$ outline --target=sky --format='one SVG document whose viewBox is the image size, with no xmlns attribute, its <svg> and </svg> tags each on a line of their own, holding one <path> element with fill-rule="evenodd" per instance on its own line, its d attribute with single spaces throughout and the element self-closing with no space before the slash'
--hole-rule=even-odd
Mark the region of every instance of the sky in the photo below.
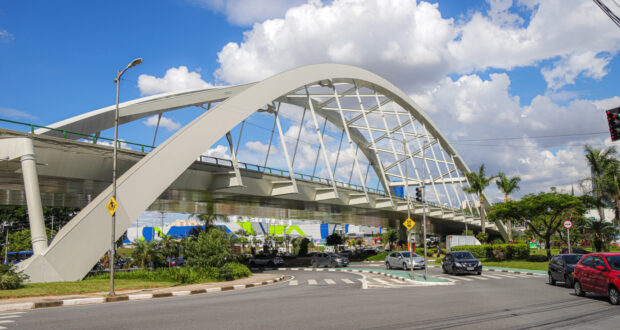
<svg viewBox="0 0 620 330">
<path fill-rule="evenodd" d="M 484 164 L 489 174 L 500 172 L 523 179 L 515 198 L 555 187 L 561 191 L 579 190 L 579 182 L 589 174 L 583 150 L 586 143 L 599 149 L 611 146 L 604 110 L 620 106 L 620 29 L 590 0 L 462 0 L 458 1 L 374 0 L 194 0 L 76 1 L 8 0 L 0 2 L 0 118 L 45 125 L 115 103 L 115 74 L 135 57 L 143 57 L 144 63 L 126 72 L 121 85 L 121 101 L 165 92 L 254 82 L 301 65 L 330 62 L 359 66 L 383 76 L 404 91 L 428 114 L 473 170 Z M 262 163 L 271 123 L 257 114 L 254 131 L 250 128 L 241 147 L 246 161 Z M 194 108 L 165 114 L 155 145 L 160 143 L 205 110 Z M 120 127 L 121 139 L 151 145 L 156 119 L 151 118 Z M 225 157 L 227 148 L 223 139 L 204 153 Z M 620 0 L 604 0 L 611 10 L 620 15 Z M 486 193 L 496 202 L 503 197 L 492 185 Z M 275 150 L 271 165 L 283 168 Z M 113 137 L 109 130 L 101 135 Z"/>
</svg>

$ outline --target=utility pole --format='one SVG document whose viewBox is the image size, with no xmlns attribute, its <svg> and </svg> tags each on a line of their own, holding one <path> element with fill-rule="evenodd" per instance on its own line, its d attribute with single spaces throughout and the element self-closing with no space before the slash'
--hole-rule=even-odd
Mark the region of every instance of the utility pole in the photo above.
<svg viewBox="0 0 620 330">
<path fill-rule="evenodd" d="M 428 273 L 427 269 L 428 269 L 427 261 L 428 263 L 427 255 L 426 232 L 426 206 L 425 179 L 426 162 L 425 161 L 425 148 L 428 141 L 425 141 L 422 148 L 422 160 L 423 164 L 421 185 L 422 189 L 422 193 L 423 215 L 423 229 L 424 263 L 425 267 L 424 268 L 424 279 L 427 280 Z"/>
<path fill-rule="evenodd" d="M 411 280 L 415 280 L 414 275 L 413 255 L 412 232 L 411 228 L 408 232 L 409 250 L 409 254 L 410 276 Z M 408 166 L 405 160 L 405 187 L 407 199 L 407 215 L 408 215 L 407 219 L 410 219 L 411 214 L 410 211 L 410 195 L 408 183 Z M 403 138 L 403 154 L 407 155 L 405 149 L 407 141 Z"/>
</svg>

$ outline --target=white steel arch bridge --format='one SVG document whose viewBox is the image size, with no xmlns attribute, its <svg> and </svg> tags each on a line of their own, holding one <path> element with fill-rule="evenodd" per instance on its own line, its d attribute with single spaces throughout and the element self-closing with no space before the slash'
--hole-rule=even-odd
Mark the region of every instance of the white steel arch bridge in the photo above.
<svg viewBox="0 0 620 330">
<path fill-rule="evenodd" d="M 376 217 L 386 215 L 392 223 L 401 222 L 409 209 L 418 218 L 425 210 L 431 221 L 440 225 L 466 223 L 473 227 L 481 226 L 475 198 L 461 189 L 468 185 L 464 174 L 469 168 L 432 121 L 406 94 L 378 75 L 356 67 L 337 64 L 319 64 L 297 68 L 252 84 L 163 94 L 138 99 L 120 104 L 120 125 L 130 123 L 147 117 L 194 106 L 204 109 L 200 115 L 148 153 L 124 151 L 127 167 L 117 181 L 118 208 L 116 229 L 117 238 L 146 210 L 153 207 L 174 186 L 184 186 L 186 191 L 207 190 L 220 192 L 229 196 L 245 196 L 246 201 L 259 197 L 265 200 L 286 200 L 290 203 L 310 203 L 327 206 L 324 220 L 329 220 L 329 207 L 342 207 L 341 214 L 353 210 L 365 210 Z M 33 233 L 34 256 L 20 265 L 33 282 L 78 280 L 84 276 L 109 247 L 110 216 L 105 206 L 112 193 L 112 187 L 106 184 L 79 214 L 61 229 L 49 246 Z M 9 160 L 21 156 L 26 198 L 30 209 L 36 207 L 38 190 L 29 192 L 27 174 L 28 161 L 23 154 L 34 155 L 39 162 L 44 153 L 42 145 L 57 138 L 79 140 L 83 142 L 57 142 L 57 149 L 103 148 L 108 151 L 104 156 L 83 160 L 83 167 L 92 167 L 110 157 L 109 147 L 94 145 L 99 133 L 114 126 L 114 105 L 83 114 L 39 129 L 28 135 L 2 134 L 20 141 L 34 140 L 34 151 L 17 152 L 0 144 L 0 148 Z M 259 160 L 254 152 L 244 155 L 241 141 L 256 138 L 251 129 L 253 116 L 258 116 L 272 125 L 263 128 L 270 142 L 257 145 L 266 151 Z M 223 140 L 230 160 L 224 161 L 204 156 L 205 151 Z M 427 207 L 415 201 L 415 190 L 425 182 Z M 486 225 L 491 232 L 505 234 L 502 223 Z M 251 169 L 245 157 L 261 164 Z M 218 168 L 198 168 L 202 164 L 214 165 Z M 257 146 L 256 141 L 248 141 L 245 146 Z M 274 172 L 268 164 L 284 169 Z M 408 206 L 407 194 L 414 194 Z M 110 173 L 108 161 L 103 172 Z M 46 163 L 52 167 L 54 162 L 52 157 Z M 31 216 L 31 227 L 38 221 Z M 167 199 L 185 199 L 177 195 Z M 209 172 L 209 180 L 202 174 Z M 240 212 L 251 213 L 247 208 Z"/>
</svg>

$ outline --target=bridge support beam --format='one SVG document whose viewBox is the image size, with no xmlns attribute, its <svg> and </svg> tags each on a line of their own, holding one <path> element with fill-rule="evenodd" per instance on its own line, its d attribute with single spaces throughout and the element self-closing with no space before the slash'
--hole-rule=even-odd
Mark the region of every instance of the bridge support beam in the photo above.
<svg viewBox="0 0 620 330">
<path fill-rule="evenodd" d="M 26 198 L 33 250 L 34 254 L 42 254 L 47 248 L 47 237 L 45 229 L 38 178 L 36 167 L 36 159 L 32 140 L 28 138 L 10 138 L 0 140 L 0 157 L 8 160 L 20 158 Z"/>
</svg>

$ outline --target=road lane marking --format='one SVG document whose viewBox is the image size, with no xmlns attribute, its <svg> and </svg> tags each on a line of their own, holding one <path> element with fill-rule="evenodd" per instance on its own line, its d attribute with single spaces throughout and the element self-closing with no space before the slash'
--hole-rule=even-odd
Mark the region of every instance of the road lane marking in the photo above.
<svg viewBox="0 0 620 330">
<path fill-rule="evenodd" d="M 459 277 L 450 275 L 446 275 L 446 277 L 448 277 L 452 279 L 466 281 L 473 281 L 472 279 L 466 278 L 462 276 Z"/>
<path fill-rule="evenodd" d="M 16 322 L 13 320 L 0 320 L 0 324 L 12 323 Z"/>
<path fill-rule="evenodd" d="M 311 285 L 317 285 L 317 284 L 316 280 L 312 279 L 310 279 L 309 281 L 308 279 L 308 284 Z"/>
<path fill-rule="evenodd" d="M 289 286 L 293 286 L 298 285 L 298 280 L 292 280 L 289 282 Z"/>
<path fill-rule="evenodd" d="M 373 280 L 382 284 L 386 285 L 390 284 L 390 283 L 381 279 L 375 278 L 373 278 Z"/>
<path fill-rule="evenodd" d="M 480 276 L 494 279 L 503 279 L 500 277 L 492 275 L 485 274 Z"/>
<path fill-rule="evenodd" d="M 0 319 L 17 318 L 21 317 L 21 315 L 8 315 L 6 316 L 0 316 Z"/>
<path fill-rule="evenodd" d="M 498 273 L 499 274 L 494 274 L 494 275 L 507 278 L 517 278 L 516 276 L 504 274 Z"/>
<path fill-rule="evenodd" d="M 390 281 L 400 284 L 404 284 L 404 282 L 400 280 L 396 279 L 390 279 Z"/>
<path fill-rule="evenodd" d="M 471 279 L 480 280 L 488 280 L 488 279 L 483 277 L 480 275 L 478 276 L 471 277 Z"/>
<path fill-rule="evenodd" d="M 332 285 L 336 284 L 336 282 L 335 282 L 331 279 L 324 279 L 324 280 L 327 284 Z"/>
<path fill-rule="evenodd" d="M 354 284 L 354 282 L 348 279 L 342 279 L 343 282 L 347 284 Z"/>
</svg>

